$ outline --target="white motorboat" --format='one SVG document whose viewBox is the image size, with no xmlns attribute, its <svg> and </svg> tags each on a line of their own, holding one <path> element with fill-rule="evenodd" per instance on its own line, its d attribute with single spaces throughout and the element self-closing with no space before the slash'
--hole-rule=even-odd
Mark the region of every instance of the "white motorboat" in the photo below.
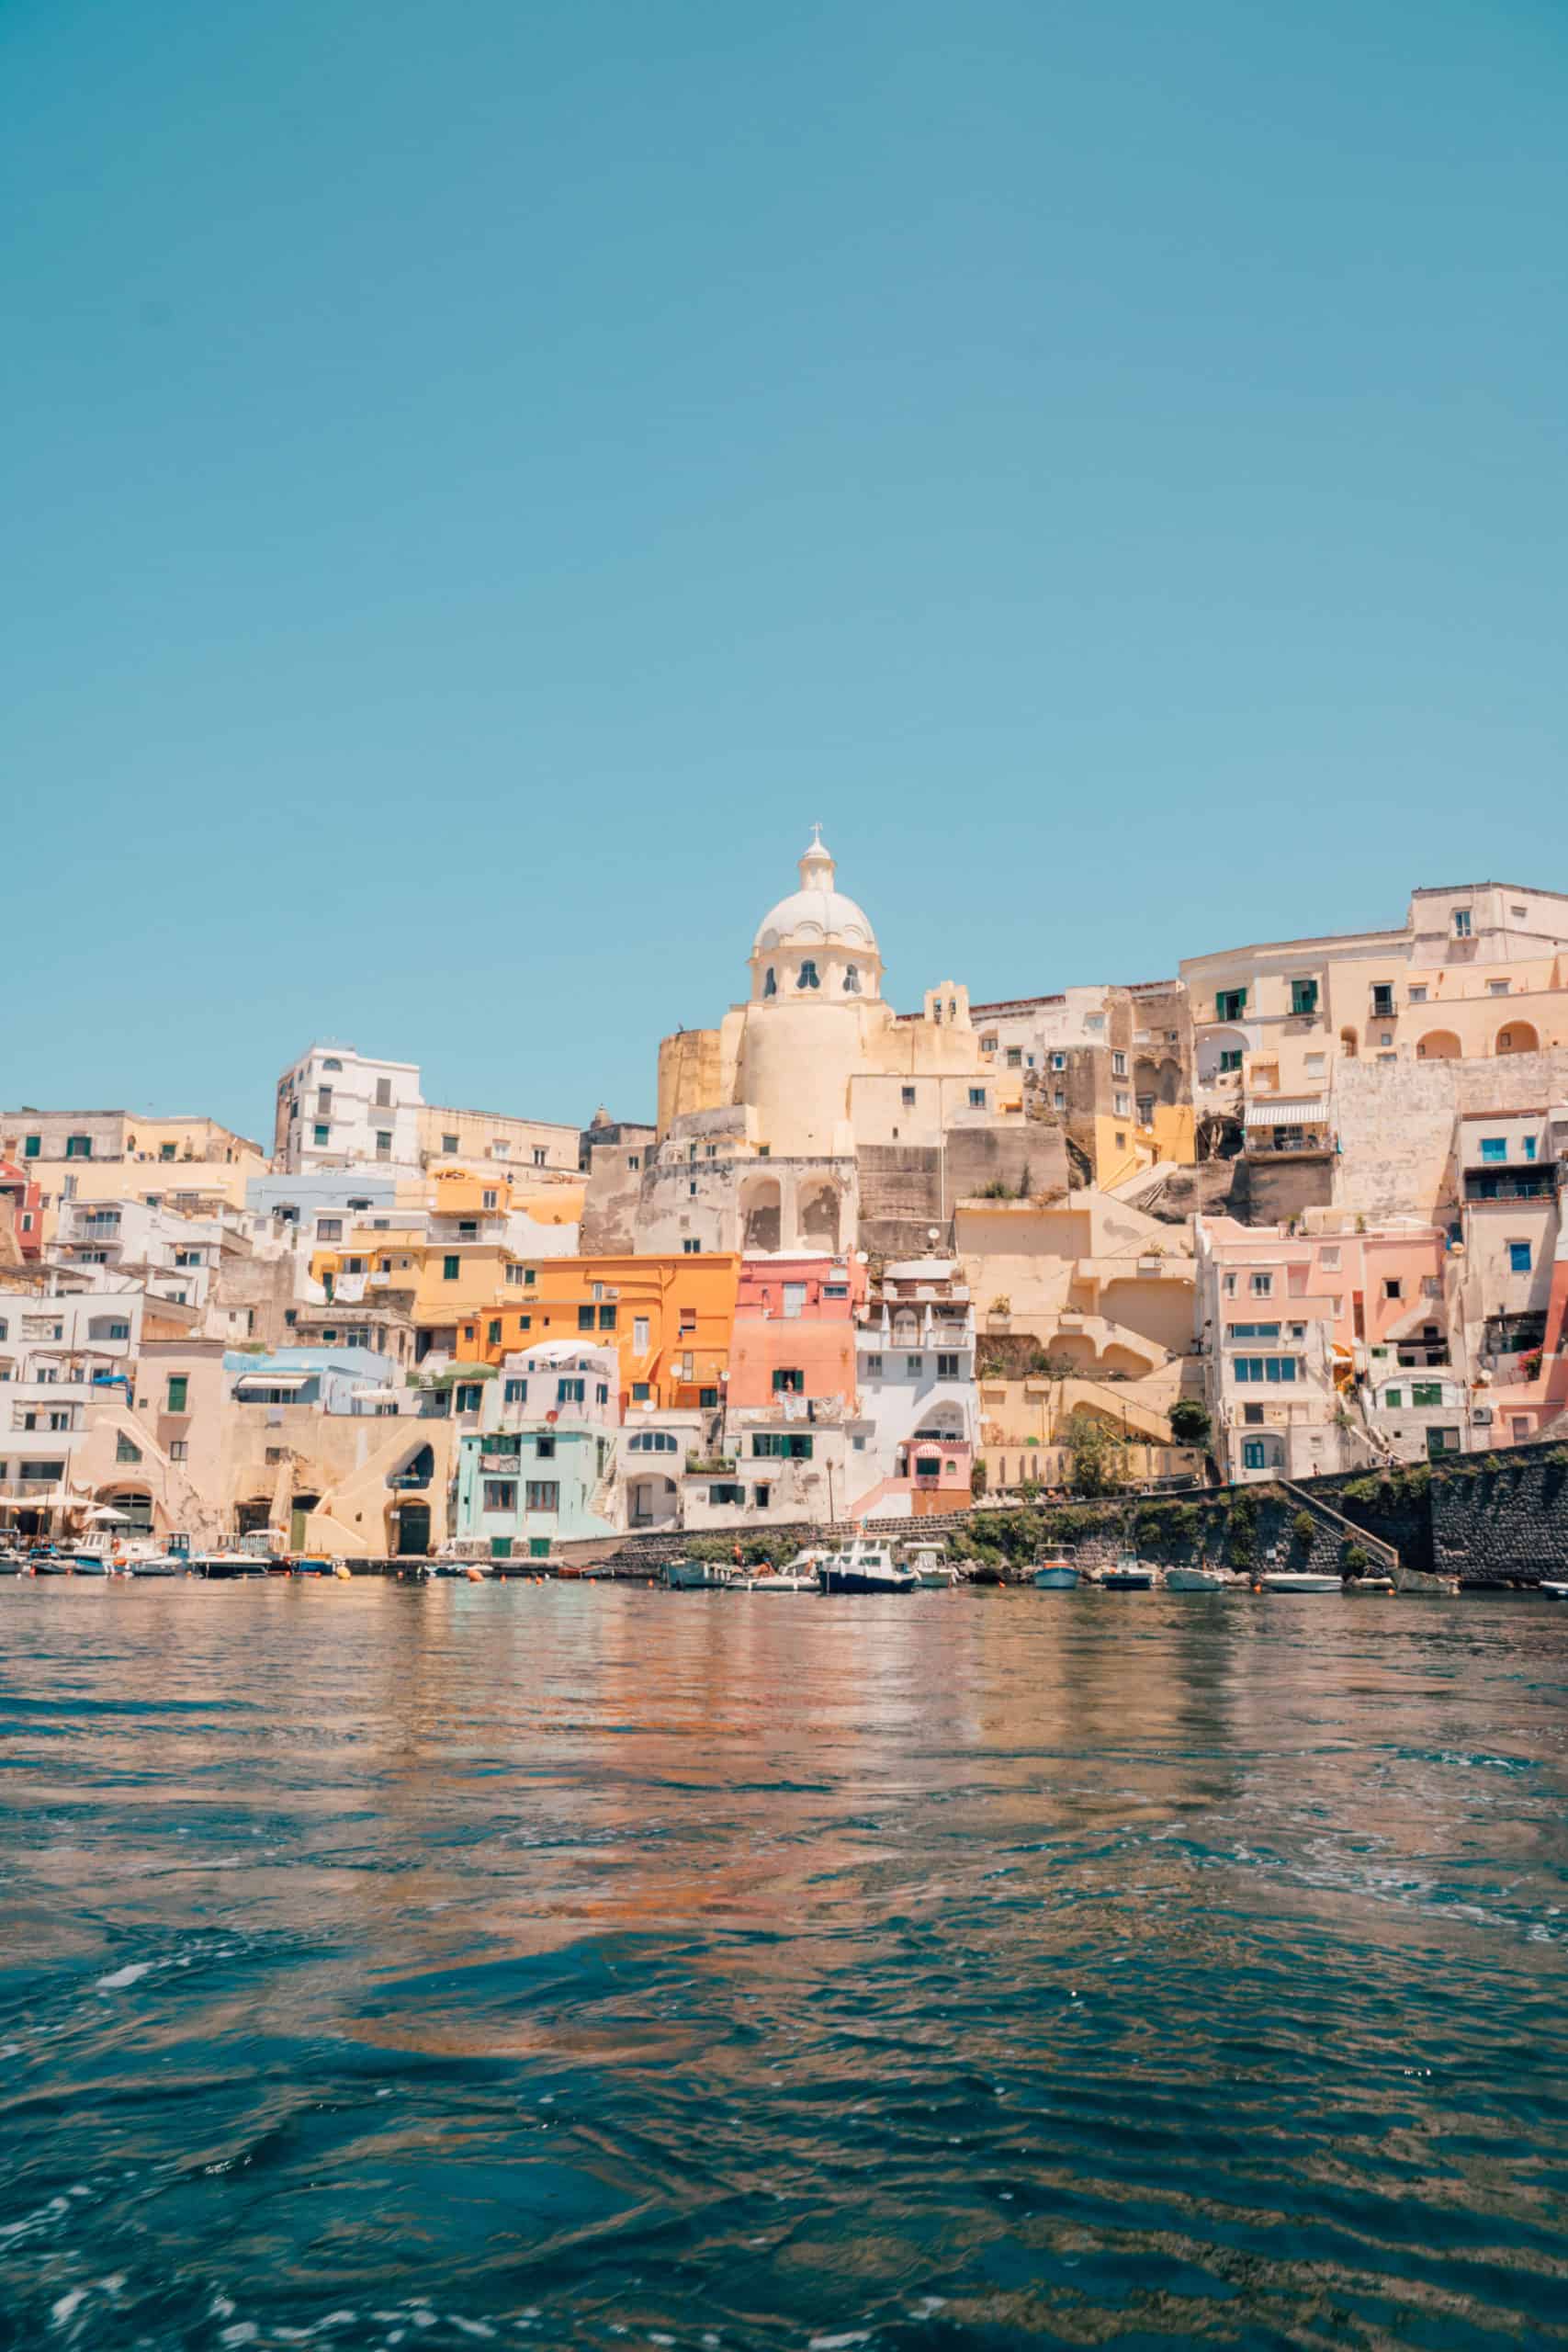
<svg viewBox="0 0 1568 2352">
<path fill-rule="evenodd" d="M 1550 1580 L 1541 1580 L 1539 1589 L 1548 1597 L 1560 1600 L 1568 1600 L 1568 1582 Z"/>
<path fill-rule="evenodd" d="M 1164 1577 L 1164 1589 L 1175 1592 L 1209 1592 L 1230 1589 L 1236 1581 L 1225 1571 L 1199 1565 L 1184 1565 L 1168 1567 Z"/>
<path fill-rule="evenodd" d="M 1277 1593 L 1294 1594 L 1337 1593 L 1343 1589 L 1343 1581 L 1337 1574 L 1308 1571 L 1307 1570 L 1266 1570 L 1258 1579 L 1264 1590 Z"/>
<path fill-rule="evenodd" d="M 824 1554 L 817 1568 L 820 1591 L 836 1594 L 883 1594 L 913 1592 L 921 1589 L 919 1572 L 897 1562 L 889 1544 L 860 1538 Z"/>
<path fill-rule="evenodd" d="M 818 1589 L 815 1568 L 808 1572 L 797 1573 L 792 1566 L 774 1572 L 757 1571 L 750 1578 L 747 1589 L 758 1594 L 793 1594 L 806 1592 L 816 1592 Z"/>
</svg>

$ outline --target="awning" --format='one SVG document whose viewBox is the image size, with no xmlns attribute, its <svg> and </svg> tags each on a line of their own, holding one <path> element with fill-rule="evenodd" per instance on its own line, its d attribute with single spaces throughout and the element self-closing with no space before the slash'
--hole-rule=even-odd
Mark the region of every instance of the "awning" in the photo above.
<svg viewBox="0 0 1568 2352">
<path fill-rule="evenodd" d="M 310 1372 L 282 1373 L 254 1372 L 241 1376 L 235 1383 L 236 1390 L 254 1385 L 280 1389 L 298 1389 L 320 1375 Z"/>
<path fill-rule="evenodd" d="M 1272 1100 L 1253 1102 L 1247 1104 L 1243 1116 L 1243 1123 L 1247 1128 L 1308 1125 L 1321 1126 L 1326 1124 L 1328 1105 L 1322 1097 L 1304 1101 Z"/>
</svg>

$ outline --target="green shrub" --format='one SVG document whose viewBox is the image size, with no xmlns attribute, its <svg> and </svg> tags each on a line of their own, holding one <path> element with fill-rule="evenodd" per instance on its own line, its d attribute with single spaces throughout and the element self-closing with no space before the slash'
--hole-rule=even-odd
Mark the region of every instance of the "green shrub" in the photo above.
<svg viewBox="0 0 1568 2352">
<path fill-rule="evenodd" d="M 1371 1565 L 1370 1555 L 1360 1546 L 1352 1543 L 1343 1553 L 1343 1566 L 1352 1574 L 1360 1574 Z"/>
<path fill-rule="evenodd" d="M 1301 1510 L 1292 1522 L 1292 1532 L 1297 1544 L 1305 1548 L 1310 1548 L 1315 1538 L 1317 1523 L 1308 1510 Z"/>
</svg>

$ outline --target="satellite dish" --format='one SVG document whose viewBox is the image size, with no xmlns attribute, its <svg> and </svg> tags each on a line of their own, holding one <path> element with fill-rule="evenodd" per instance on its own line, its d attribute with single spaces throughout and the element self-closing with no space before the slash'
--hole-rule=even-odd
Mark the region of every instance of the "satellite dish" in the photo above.
<svg viewBox="0 0 1568 2352">
<path fill-rule="evenodd" d="M 553 1425 L 558 1419 L 558 1410 L 554 1408 L 547 1412 L 546 1419 L 547 1424 Z"/>
</svg>

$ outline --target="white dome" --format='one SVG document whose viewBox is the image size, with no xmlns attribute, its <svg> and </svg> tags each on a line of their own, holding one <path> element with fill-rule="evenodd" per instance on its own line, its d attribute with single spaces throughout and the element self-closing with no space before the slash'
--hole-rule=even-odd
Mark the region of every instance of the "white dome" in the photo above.
<svg viewBox="0 0 1568 2352">
<path fill-rule="evenodd" d="M 818 835 L 799 863 L 801 887 L 774 905 L 763 918 L 754 937 L 753 955 L 791 944 L 806 945 L 833 941 L 874 956 L 877 953 L 875 935 L 869 919 L 856 901 L 834 888 L 835 865 Z"/>
</svg>

